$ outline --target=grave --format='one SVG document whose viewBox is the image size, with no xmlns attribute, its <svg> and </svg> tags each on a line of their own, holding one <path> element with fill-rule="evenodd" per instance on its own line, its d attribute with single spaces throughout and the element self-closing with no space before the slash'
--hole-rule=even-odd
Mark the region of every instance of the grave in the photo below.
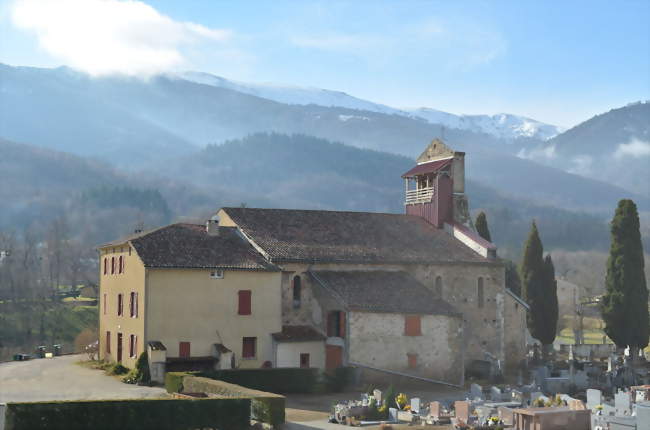
<svg viewBox="0 0 650 430">
<path fill-rule="evenodd" d="M 473 400 L 479 398 L 477 399 L 482 399 L 483 397 L 483 390 L 481 386 L 477 384 L 471 384 L 470 389 L 470 398 Z"/>
<path fill-rule="evenodd" d="M 501 402 L 502 400 L 502 392 L 498 387 L 492 386 L 490 389 L 490 399 L 495 402 Z"/>
<path fill-rule="evenodd" d="M 421 413 L 420 412 L 420 398 L 414 397 L 416 398 L 411 398 L 410 404 L 411 406 L 411 411 L 417 414 Z"/>
<path fill-rule="evenodd" d="M 614 398 L 615 404 L 615 416 L 630 416 L 632 412 L 632 407 L 631 392 L 620 391 L 615 394 Z"/>
<path fill-rule="evenodd" d="M 382 401 L 382 393 L 380 390 L 376 389 L 374 389 L 373 392 L 373 397 L 376 399 L 377 405 L 381 405 Z"/>
<path fill-rule="evenodd" d="M 600 390 L 594 389 L 588 389 L 586 390 L 587 402 L 587 408 L 593 410 L 598 405 L 602 404 L 602 394 Z"/>
</svg>

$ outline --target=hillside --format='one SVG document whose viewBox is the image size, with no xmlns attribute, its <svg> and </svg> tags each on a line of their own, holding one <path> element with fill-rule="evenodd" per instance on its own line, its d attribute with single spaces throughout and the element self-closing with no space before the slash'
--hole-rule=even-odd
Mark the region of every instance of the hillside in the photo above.
<svg viewBox="0 0 650 430">
<path fill-rule="evenodd" d="M 638 102 L 598 115 L 570 129 L 531 151 L 524 151 L 520 154 L 535 161 L 541 162 L 573 172 L 623 187 L 646 196 L 650 196 L 650 172 L 647 168 L 650 164 L 650 102 Z"/>
<path fill-rule="evenodd" d="M 469 178 L 507 194 L 535 200 L 541 204 L 556 205 L 570 209 L 607 213 L 619 198 L 634 197 L 642 209 L 648 206 L 646 201 L 617 187 L 566 173 L 514 155 L 521 147 L 534 147 L 543 143 L 538 139 L 524 138 L 506 142 L 489 134 L 457 129 L 448 129 L 415 117 L 336 107 L 284 104 L 225 88 L 162 76 L 145 81 L 122 77 L 92 78 L 66 68 L 42 69 L 2 66 L 0 70 L 0 84 L 3 94 L 0 104 L 0 136 L 99 159 L 134 171 L 151 163 L 192 153 L 209 143 L 220 143 L 257 132 L 300 133 L 359 147 L 403 155 L 411 159 L 415 158 L 431 139 L 442 134 L 451 146 L 468 153 Z"/>
</svg>

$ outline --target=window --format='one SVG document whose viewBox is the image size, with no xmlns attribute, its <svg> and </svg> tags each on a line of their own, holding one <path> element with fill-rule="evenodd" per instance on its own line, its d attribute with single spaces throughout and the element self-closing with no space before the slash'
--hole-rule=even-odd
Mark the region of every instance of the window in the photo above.
<svg viewBox="0 0 650 430">
<path fill-rule="evenodd" d="M 437 276 L 435 280 L 435 293 L 438 298 L 442 298 L 443 296 L 443 285 L 441 276 Z"/>
<path fill-rule="evenodd" d="M 301 353 L 300 356 L 300 367 L 303 368 L 309 368 L 310 366 L 310 354 L 308 353 Z"/>
<path fill-rule="evenodd" d="M 179 342 L 179 357 L 184 358 L 189 358 L 190 356 L 190 342 Z"/>
<path fill-rule="evenodd" d="M 108 271 L 108 259 L 106 258 L 104 258 L 103 263 L 103 274 L 106 275 L 107 275 Z"/>
<path fill-rule="evenodd" d="M 137 318 L 138 316 L 138 293 L 134 292 L 130 292 L 130 301 L 129 305 L 130 315 L 131 318 Z"/>
<path fill-rule="evenodd" d="M 295 275 L 293 279 L 293 307 L 295 308 L 299 308 L 301 304 L 301 280 L 300 276 Z"/>
<path fill-rule="evenodd" d="M 111 352 L 111 333 L 112 332 L 108 331 L 106 333 L 106 353 L 110 354 Z"/>
<path fill-rule="evenodd" d="M 118 294 L 117 307 L 117 314 L 118 316 L 122 316 L 123 314 L 123 294 L 119 293 L 121 294 Z"/>
<path fill-rule="evenodd" d="M 210 274 L 210 277 L 214 279 L 223 279 L 224 275 L 224 274 L 223 270 L 219 269 L 214 271 L 213 270 Z"/>
<path fill-rule="evenodd" d="M 103 295 L 103 314 L 106 315 L 107 313 L 107 295 L 105 292 Z"/>
<path fill-rule="evenodd" d="M 408 368 L 411 369 L 416 369 L 417 367 L 417 361 L 418 355 L 414 353 L 407 353 Z"/>
<path fill-rule="evenodd" d="M 128 255 L 131 256 L 131 248 L 129 245 L 128 251 Z"/>
<path fill-rule="evenodd" d="M 327 333 L 328 337 L 345 337 L 345 313 L 341 311 L 332 311 L 328 313 L 327 322 Z"/>
<path fill-rule="evenodd" d="M 137 356 L 137 336 L 132 334 L 129 339 L 129 357 L 133 358 Z"/>
<path fill-rule="evenodd" d="M 119 256 L 118 263 L 118 272 L 119 274 L 123 273 L 123 256 Z"/>
<path fill-rule="evenodd" d="M 405 315 L 405 336 L 421 336 L 421 317 L 418 315 Z"/>
<path fill-rule="evenodd" d="M 478 298 L 478 307 L 483 309 L 484 305 L 484 282 L 482 277 L 479 277 L 478 280 L 477 292 Z"/>
<path fill-rule="evenodd" d="M 114 274 L 115 272 L 115 257 L 111 257 L 111 274 Z"/>
<path fill-rule="evenodd" d="M 240 290 L 238 293 L 238 315 L 251 315 L 252 308 L 251 299 L 252 294 L 251 290 Z"/>
<path fill-rule="evenodd" d="M 242 359 L 252 359 L 256 358 L 256 337 L 243 337 L 242 354 Z"/>
</svg>

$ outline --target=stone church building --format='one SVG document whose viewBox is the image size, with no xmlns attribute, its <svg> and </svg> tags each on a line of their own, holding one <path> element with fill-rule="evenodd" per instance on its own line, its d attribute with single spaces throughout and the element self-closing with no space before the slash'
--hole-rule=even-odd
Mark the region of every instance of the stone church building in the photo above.
<svg viewBox="0 0 650 430">
<path fill-rule="evenodd" d="M 148 348 L 151 360 L 164 362 L 168 370 L 190 365 L 221 368 L 240 367 L 310 367 L 333 368 L 346 365 L 455 383 L 461 381 L 464 368 L 475 360 L 487 360 L 505 369 L 518 365 L 525 355 L 527 304 L 505 287 L 505 265 L 497 256 L 495 246 L 479 237 L 473 229 L 464 190 L 464 153 L 453 151 L 437 138 L 428 146 L 412 169 L 405 173 L 405 214 L 246 208 L 221 208 L 206 225 L 174 224 L 100 246 L 100 357 L 133 366 L 138 355 Z"/>
</svg>

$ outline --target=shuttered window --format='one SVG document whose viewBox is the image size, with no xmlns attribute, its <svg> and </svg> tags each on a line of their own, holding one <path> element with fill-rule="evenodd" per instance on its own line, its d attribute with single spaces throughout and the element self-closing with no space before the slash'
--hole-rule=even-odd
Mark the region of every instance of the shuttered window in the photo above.
<svg viewBox="0 0 650 430">
<path fill-rule="evenodd" d="M 104 258 L 103 263 L 103 274 L 106 275 L 107 275 L 108 271 L 108 259 L 106 258 Z"/>
<path fill-rule="evenodd" d="M 118 316 L 122 316 L 123 314 L 123 294 L 119 293 L 117 299 L 118 297 L 117 304 L 117 314 Z"/>
<path fill-rule="evenodd" d="M 345 312 L 339 311 L 332 311 L 328 313 L 327 322 L 327 333 L 328 337 L 338 337 L 345 338 Z"/>
<path fill-rule="evenodd" d="M 179 357 L 184 358 L 189 358 L 190 356 L 190 342 L 179 342 Z"/>
<path fill-rule="evenodd" d="M 417 367 L 417 358 L 418 358 L 417 354 L 413 353 L 407 353 L 407 357 L 408 367 L 410 369 L 416 369 Z"/>
<path fill-rule="evenodd" d="M 137 356 L 137 336 L 132 334 L 129 339 L 129 357 L 133 358 Z"/>
<path fill-rule="evenodd" d="M 405 315 L 405 336 L 421 336 L 421 317 L 418 315 Z"/>
<path fill-rule="evenodd" d="M 252 311 L 252 303 L 251 305 L 252 294 L 251 290 L 240 290 L 238 293 L 238 315 L 251 315 Z"/>
<path fill-rule="evenodd" d="M 106 353 L 111 353 L 111 333 L 112 332 L 108 331 L 106 333 Z"/>
<path fill-rule="evenodd" d="M 242 358 L 248 359 L 252 359 L 256 357 L 256 337 L 244 337 L 242 347 Z"/>
</svg>

